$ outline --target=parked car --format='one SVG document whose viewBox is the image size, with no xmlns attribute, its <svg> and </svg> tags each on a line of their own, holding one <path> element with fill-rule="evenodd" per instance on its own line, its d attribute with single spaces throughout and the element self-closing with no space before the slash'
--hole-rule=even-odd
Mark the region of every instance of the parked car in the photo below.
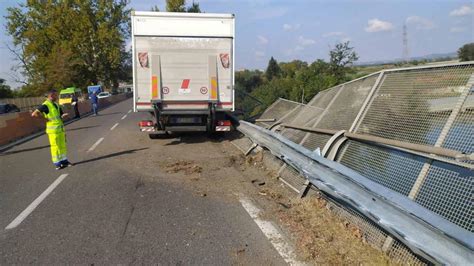
<svg viewBox="0 0 474 266">
<path fill-rule="evenodd" d="M 16 112 L 20 112 L 20 110 L 16 105 L 12 104 L 0 103 L 0 114 L 3 114 Z"/>
<path fill-rule="evenodd" d="M 112 95 L 108 92 L 102 92 L 97 95 L 97 96 L 99 99 L 104 98 L 110 97 Z"/>
</svg>

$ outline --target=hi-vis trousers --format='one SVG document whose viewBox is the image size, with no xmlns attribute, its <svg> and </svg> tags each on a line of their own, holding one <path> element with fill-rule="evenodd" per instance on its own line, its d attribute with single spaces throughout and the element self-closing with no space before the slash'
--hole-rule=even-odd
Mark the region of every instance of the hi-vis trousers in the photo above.
<svg viewBox="0 0 474 266">
<path fill-rule="evenodd" d="M 57 165 L 58 164 L 62 161 L 67 160 L 67 153 L 66 138 L 64 130 L 63 132 L 55 133 L 49 133 L 47 134 L 49 139 L 51 152 L 51 155 L 53 163 Z"/>
</svg>

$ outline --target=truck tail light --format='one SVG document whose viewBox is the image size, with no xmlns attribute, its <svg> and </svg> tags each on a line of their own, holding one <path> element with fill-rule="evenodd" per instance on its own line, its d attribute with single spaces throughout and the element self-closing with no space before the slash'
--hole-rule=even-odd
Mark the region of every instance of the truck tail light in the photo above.
<svg viewBox="0 0 474 266">
<path fill-rule="evenodd" d="M 217 125 L 220 126 L 231 126 L 231 121 L 229 120 L 219 120 L 221 121 L 217 121 Z"/>
<path fill-rule="evenodd" d="M 149 120 L 144 120 L 139 122 L 139 127 L 152 127 L 154 126 L 153 121 Z"/>
</svg>

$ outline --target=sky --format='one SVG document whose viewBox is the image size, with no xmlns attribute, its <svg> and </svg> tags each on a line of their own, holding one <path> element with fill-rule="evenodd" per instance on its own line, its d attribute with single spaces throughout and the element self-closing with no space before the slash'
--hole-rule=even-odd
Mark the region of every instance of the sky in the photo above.
<svg viewBox="0 0 474 266">
<path fill-rule="evenodd" d="M 403 24 L 407 25 L 409 56 L 413 57 L 431 54 L 456 52 L 463 44 L 474 42 L 474 1 L 463 0 L 313 0 L 194 0 L 200 4 L 201 10 L 207 13 L 233 13 L 236 17 L 236 69 L 264 69 L 272 55 L 278 61 L 290 61 L 296 59 L 312 62 L 318 59 L 328 60 L 329 50 L 338 42 L 349 41 L 359 55 L 359 62 L 365 62 L 403 58 Z M 6 7 L 15 6 L 24 1 L 14 0 L 0 0 L 0 57 L 2 61 L 0 65 L 0 77 L 6 79 L 8 84 L 14 87 L 19 86 L 11 76 L 16 74 L 10 68 L 17 64 L 6 47 L 12 43 L 5 31 Z M 161 10 L 165 9 L 165 0 L 131 0 L 130 7 L 140 11 L 147 11 L 156 4 Z"/>
</svg>

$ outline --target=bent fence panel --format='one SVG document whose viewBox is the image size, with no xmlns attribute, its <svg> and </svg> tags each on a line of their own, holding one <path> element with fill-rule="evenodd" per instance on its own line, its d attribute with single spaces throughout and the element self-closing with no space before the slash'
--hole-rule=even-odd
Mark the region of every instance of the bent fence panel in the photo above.
<svg viewBox="0 0 474 266">
<path fill-rule="evenodd" d="M 465 63 L 420 67 L 381 71 L 356 80 L 339 85 L 319 93 L 305 106 L 280 99 L 265 111 L 263 118 L 273 116 L 277 121 L 298 105 L 299 109 L 282 121 L 291 125 L 334 130 L 345 130 L 349 132 L 411 143 L 451 149 L 470 155 L 474 152 L 474 61 Z M 403 195 L 470 233 L 474 232 L 472 214 L 473 209 L 474 179 L 472 168 L 467 168 L 455 163 L 456 158 L 444 158 L 443 162 L 436 160 L 436 157 L 419 155 L 382 145 L 348 139 L 343 145 L 335 147 L 337 151 L 336 161 L 354 170 L 367 178 Z M 336 211 L 364 228 L 369 237 L 371 244 L 386 251 L 389 255 L 402 260 L 415 258 L 404 245 L 388 236 L 384 241 L 379 240 L 388 235 L 362 217 L 354 214 L 344 206 L 334 204 Z M 332 135 L 305 132 L 297 129 L 284 128 L 279 132 L 288 139 L 312 151 L 318 148 L 323 149 Z M 279 172 L 281 178 L 295 190 L 299 190 L 305 181 L 294 168 L 283 166 Z M 474 161 L 464 160 L 465 165 L 472 165 Z"/>
</svg>

